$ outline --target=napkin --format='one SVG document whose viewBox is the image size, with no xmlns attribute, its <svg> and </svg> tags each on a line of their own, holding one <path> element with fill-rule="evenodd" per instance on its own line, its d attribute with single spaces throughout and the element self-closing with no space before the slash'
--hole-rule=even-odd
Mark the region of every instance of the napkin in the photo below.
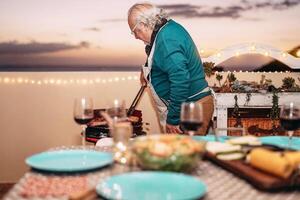
<svg viewBox="0 0 300 200">
<path fill-rule="evenodd" d="M 109 147 L 113 145 L 113 140 L 114 139 L 110 138 L 106 137 L 108 138 L 102 138 L 97 141 L 96 146 L 101 147 Z"/>
<path fill-rule="evenodd" d="M 272 151 L 262 148 L 255 148 L 249 153 L 248 158 L 250 165 L 261 170 L 277 176 L 283 178 L 288 178 L 298 166 L 300 163 L 300 151 L 296 152 L 285 152 L 287 153 L 277 152 Z"/>
</svg>

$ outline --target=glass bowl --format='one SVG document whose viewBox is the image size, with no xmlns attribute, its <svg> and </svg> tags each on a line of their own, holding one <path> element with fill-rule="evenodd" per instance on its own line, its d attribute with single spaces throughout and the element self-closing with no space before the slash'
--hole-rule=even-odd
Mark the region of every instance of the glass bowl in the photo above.
<svg viewBox="0 0 300 200">
<path fill-rule="evenodd" d="M 187 136 L 177 135 L 151 135 L 149 136 L 145 136 L 137 137 L 133 142 L 132 147 L 132 151 L 135 157 L 138 164 L 142 169 L 151 170 L 172 171 L 181 172 L 185 171 L 189 171 L 196 167 L 199 161 L 205 150 L 205 142 L 201 141 L 194 141 L 191 137 Z"/>
</svg>

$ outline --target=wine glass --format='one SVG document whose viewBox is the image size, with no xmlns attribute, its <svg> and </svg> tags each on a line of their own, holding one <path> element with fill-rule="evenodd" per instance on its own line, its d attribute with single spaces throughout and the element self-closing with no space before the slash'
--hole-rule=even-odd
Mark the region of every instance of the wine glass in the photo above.
<svg viewBox="0 0 300 200">
<path fill-rule="evenodd" d="M 114 122 L 126 121 L 127 117 L 125 101 L 123 100 L 118 99 L 114 99 L 112 103 L 108 108 L 107 110 L 107 114 L 112 118 Z"/>
<path fill-rule="evenodd" d="M 85 139 L 86 135 L 85 133 L 86 129 L 86 125 L 94 118 L 93 103 L 93 102 L 92 98 L 83 97 L 81 98 L 76 98 L 74 102 L 74 112 L 73 114 L 75 122 L 81 126 L 82 130 L 82 145 L 85 146 Z"/>
<path fill-rule="evenodd" d="M 288 143 L 288 148 L 290 148 L 291 147 L 292 137 L 294 133 L 294 131 L 300 128 L 300 109 L 299 105 L 296 105 L 295 102 L 289 102 L 291 103 L 283 104 L 280 111 L 280 123 L 283 128 L 287 131 L 288 131 L 289 142 Z"/>
<path fill-rule="evenodd" d="M 198 132 L 199 128 L 202 126 L 203 120 L 203 114 L 202 105 L 197 103 L 191 102 L 183 102 L 181 106 L 180 125 L 184 132 L 185 133 L 191 136 Z"/>
</svg>

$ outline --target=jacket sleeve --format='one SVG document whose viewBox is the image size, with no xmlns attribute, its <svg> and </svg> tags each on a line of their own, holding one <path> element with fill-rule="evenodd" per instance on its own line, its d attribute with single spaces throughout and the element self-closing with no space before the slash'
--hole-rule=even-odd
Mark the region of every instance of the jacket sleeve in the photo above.
<svg viewBox="0 0 300 200">
<path fill-rule="evenodd" d="M 185 53 L 184 44 L 182 44 L 178 41 L 173 39 L 174 40 L 162 40 L 160 48 L 162 48 L 160 52 L 162 52 L 163 59 L 161 65 L 161 70 L 165 72 L 168 76 L 170 88 L 169 95 L 170 96 L 168 110 L 167 123 L 173 125 L 178 125 L 180 121 L 180 111 L 182 102 L 186 101 L 188 97 L 190 84 L 189 80 L 190 76 L 189 72 L 187 68 L 187 59 Z"/>
</svg>

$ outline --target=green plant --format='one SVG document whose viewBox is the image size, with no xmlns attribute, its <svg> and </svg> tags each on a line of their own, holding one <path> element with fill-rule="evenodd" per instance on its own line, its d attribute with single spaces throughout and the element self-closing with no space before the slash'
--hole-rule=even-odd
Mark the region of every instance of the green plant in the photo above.
<svg viewBox="0 0 300 200">
<path fill-rule="evenodd" d="M 282 87 L 282 88 L 287 89 L 293 88 L 295 85 L 295 79 L 291 77 L 286 77 L 281 81 L 283 82 Z"/>
<path fill-rule="evenodd" d="M 252 92 L 248 92 L 247 91 L 246 96 L 245 106 L 248 105 L 251 99 L 252 94 L 250 93 Z"/>
<path fill-rule="evenodd" d="M 234 117 L 238 117 L 239 116 L 239 112 L 238 99 L 237 95 L 235 95 L 234 98 L 235 102 L 233 111 L 233 115 Z"/>
<path fill-rule="evenodd" d="M 274 129 L 275 127 L 275 119 L 276 121 L 279 117 L 279 110 L 280 112 L 278 101 L 279 103 L 278 91 L 274 89 L 272 92 L 273 96 L 272 94 L 272 107 L 270 113 L 270 117 L 272 120 L 272 125 Z"/>
<path fill-rule="evenodd" d="M 224 77 L 220 74 L 218 74 L 217 73 L 216 78 L 219 83 L 220 88 L 221 86 L 221 81 L 223 78 Z"/>
<path fill-rule="evenodd" d="M 242 127 L 242 124 L 240 115 L 238 103 L 238 98 L 236 94 L 234 97 L 235 102 L 233 111 L 232 115 L 234 115 L 232 116 L 236 118 L 236 122 L 234 126 L 235 127 Z"/>
<path fill-rule="evenodd" d="M 207 77 L 209 77 L 213 75 L 214 74 L 213 70 L 214 66 L 215 63 L 211 62 L 205 62 L 203 63 L 204 71 Z"/>
<path fill-rule="evenodd" d="M 261 75 L 260 85 L 262 86 L 265 82 L 265 75 Z"/>
<path fill-rule="evenodd" d="M 232 84 L 236 79 L 235 75 L 231 72 L 231 73 L 228 74 L 227 77 L 229 84 Z"/>
</svg>

